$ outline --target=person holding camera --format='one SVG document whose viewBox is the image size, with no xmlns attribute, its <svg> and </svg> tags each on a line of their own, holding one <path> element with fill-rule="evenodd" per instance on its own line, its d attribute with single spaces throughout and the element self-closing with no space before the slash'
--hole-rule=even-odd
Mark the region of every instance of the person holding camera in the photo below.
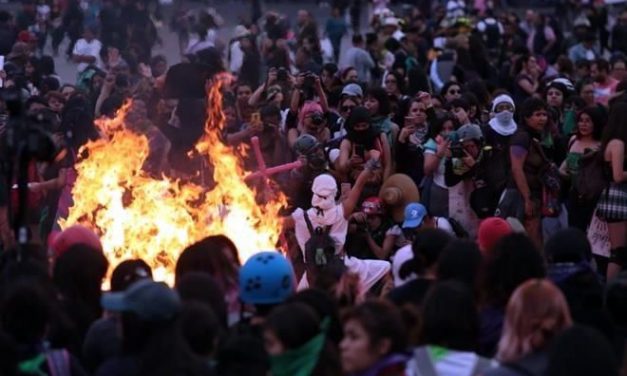
<svg viewBox="0 0 627 376">
<path fill-rule="evenodd" d="M 390 147 L 386 134 L 375 129 L 372 123 L 370 113 L 368 109 L 364 107 L 356 107 L 352 111 L 346 122 L 347 134 L 340 144 L 340 153 L 336 165 L 337 170 L 346 176 L 350 182 L 354 182 L 361 171 L 365 163 L 370 159 L 373 152 L 376 152 L 381 155 L 382 168 L 372 174 L 369 183 L 379 185 L 390 176 L 392 169 L 392 165 Z"/>
<path fill-rule="evenodd" d="M 289 146 L 293 148 L 297 138 L 302 134 L 309 134 L 314 136 L 321 144 L 326 144 L 331 138 L 331 133 L 327 126 L 328 122 L 329 107 L 322 83 L 319 76 L 310 72 L 303 72 L 294 78 L 294 90 L 292 90 L 292 95 L 290 105 L 290 110 L 286 118 L 287 137 Z"/>
<path fill-rule="evenodd" d="M 427 141 L 424 145 L 424 175 L 426 178 L 422 184 L 422 200 L 429 212 L 436 216 L 445 217 L 449 217 L 449 196 L 448 187 L 445 181 L 445 164 L 446 158 L 450 158 L 451 151 L 450 147 L 452 143 L 456 138 L 456 131 L 459 127 L 459 122 L 455 116 L 448 114 L 439 118 L 432 124 L 430 124 L 429 131 L 427 135 Z"/>
<path fill-rule="evenodd" d="M 277 68 L 273 67 L 268 70 L 266 81 L 258 87 L 248 100 L 248 105 L 252 107 L 262 104 L 271 104 L 276 106 L 282 110 L 281 126 L 283 127 L 285 123 L 283 109 L 286 107 L 285 102 L 284 87 L 291 85 L 291 78 L 288 71 L 284 68 L 281 67 Z"/>
<path fill-rule="evenodd" d="M 483 147 L 483 135 L 479 126 L 472 124 L 467 124 L 457 129 L 458 141 L 452 142 L 449 148 L 451 155 L 445 159 L 445 182 L 449 189 L 449 211 L 451 216 L 461 223 L 469 234 L 474 237 L 478 228 L 478 218 L 485 218 L 494 214 L 498 198 L 492 192 L 486 182 L 487 168 L 486 161 L 489 157 Z"/>
<path fill-rule="evenodd" d="M 379 197 L 369 197 L 361 204 L 361 211 L 352 214 L 349 223 L 349 235 L 346 246 L 347 254 L 362 259 L 373 259 L 388 260 L 394 248 L 396 236 L 389 231 L 393 226 L 393 222 L 386 214 L 383 202 Z"/>
<path fill-rule="evenodd" d="M 265 162 L 268 167 L 279 165 L 287 162 L 287 157 L 285 152 L 287 148 L 286 142 L 279 126 L 281 119 L 281 114 L 279 108 L 273 105 L 266 105 L 261 108 L 259 112 L 253 113 L 249 122 L 244 124 L 240 131 L 226 135 L 226 142 L 230 145 L 235 146 L 241 143 L 249 144 L 251 138 L 255 136 L 259 138 L 260 147 Z M 244 163 L 245 169 L 249 171 L 253 171 L 257 170 L 258 164 L 253 153 L 249 153 L 245 158 Z"/>
<path fill-rule="evenodd" d="M 396 171 L 410 176 L 416 185 L 420 186 L 424 176 L 424 148 L 423 144 L 427 141 L 427 135 L 429 128 L 429 124 L 434 124 L 437 118 L 436 114 L 431 102 L 431 97 L 429 93 L 423 92 L 419 92 L 409 103 L 407 111 L 404 115 L 404 120 L 403 125 L 399 132 L 396 147 L 395 159 L 397 168 Z"/>
</svg>

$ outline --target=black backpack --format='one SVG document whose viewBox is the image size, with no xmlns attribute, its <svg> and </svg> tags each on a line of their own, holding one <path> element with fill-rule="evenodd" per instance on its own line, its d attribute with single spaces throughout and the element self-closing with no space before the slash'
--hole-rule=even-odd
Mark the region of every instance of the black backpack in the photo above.
<svg viewBox="0 0 627 376">
<path fill-rule="evenodd" d="M 305 244 L 305 264 L 309 286 L 313 285 L 317 276 L 324 268 L 337 266 L 341 263 L 343 266 L 343 262 L 335 251 L 335 241 L 330 235 L 331 226 L 319 227 L 314 228 L 306 211 L 304 211 L 304 218 L 311 238 Z"/>
<path fill-rule="evenodd" d="M 609 179 L 605 171 L 605 164 L 603 158 L 603 154 L 599 151 L 591 151 L 584 154 L 581 158 L 579 164 L 579 170 L 575 180 L 573 183 L 573 187 L 580 198 L 587 201 L 596 201 L 600 196 L 604 189 L 608 187 L 609 183 Z"/>
</svg>

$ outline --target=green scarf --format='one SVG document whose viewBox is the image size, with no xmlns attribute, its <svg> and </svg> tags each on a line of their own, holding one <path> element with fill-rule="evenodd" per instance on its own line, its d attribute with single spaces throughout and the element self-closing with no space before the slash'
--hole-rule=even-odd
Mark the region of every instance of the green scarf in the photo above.
<svg viewBox="0 0 627 376">
<path fill-rule="evenodd" d="M 576 123 L 576 115 L 575 111 L 571 110 L 566 110 L 564 113 L 563 120 L 563 124 L 562 131 L 564 135 L 569 135 L 573 134 L 575 129 Z"/>
<path fill-rule="evenodd" d="M 321 351 L 325 343 L 326 335 L 325 334 L 329 319 L 325 319 L 321 325 L 323 330 L 317 335 L 297 349 L 287 351 L 280 355 L 270 357 L 271 367 L 271 372 L 273 376 L 311 376 L 316 365 Z"/>
<path fill-rule="evenodd" d="M 45 354 L 40 354 L 35 357 L 31 359 L 19 363 L 18 368 L 19 372 L 25 374 L 43 376 L 47 375 L 41 369 L 42 366 L 47 359 Z"/>
</svg>

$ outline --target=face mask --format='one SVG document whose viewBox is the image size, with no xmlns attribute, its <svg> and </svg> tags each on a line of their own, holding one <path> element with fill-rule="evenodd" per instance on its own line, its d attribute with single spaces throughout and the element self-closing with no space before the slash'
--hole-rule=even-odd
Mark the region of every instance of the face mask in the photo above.
<svg viewBox="0 0 627 376">
<path fill-rule="evenodd" d="M 513 119 L 513 113 L 509 111 L 505 110 L 495 114 L 495 117 L 499 123 L 504 124 L 509 124 Z"/>
<path fill-rule="evenodd" d="M 320 196 L 314 193 L 311 201 L 312 207 L 318 208 L 324 211 L 331 209 L 336 205 L 335 202 L 335 195 L 334 193 L 327 196 Z"/>
</svg>

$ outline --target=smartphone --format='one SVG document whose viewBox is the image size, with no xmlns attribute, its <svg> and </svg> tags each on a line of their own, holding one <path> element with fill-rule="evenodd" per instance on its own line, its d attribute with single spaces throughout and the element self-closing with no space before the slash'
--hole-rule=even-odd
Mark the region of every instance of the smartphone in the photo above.
<svg viewBox="0 0 627 376">
<path fill-rule="evenodd" d="M 415 125 L 414 122 L 415 118 L 411 116 L 406 116 L 404 119 L 404 126 L 407 127 L 413 126 Z"/>
<path fill-rule="evenodd" d="M 355 153 L 359 156 L 363 158 L 365 157 L 365 149 L 364 145 L 355 145 Z"/>
<path fill-rule="evenodd" d="M 450 148 L 452 157 L 457 158 L 463 158 L 464 156 L 464 152 L 463 148 L 461 144 L 455 144 L 457 145 L 452 145 Z"/>
<path fill-rule="evenodd" d="M 259 112 L 255 112 L 251 114 L 251 118 L 250 122 L 253 123 L 259 123 L 261 120 L 260 114 Z"/>
</svg>

